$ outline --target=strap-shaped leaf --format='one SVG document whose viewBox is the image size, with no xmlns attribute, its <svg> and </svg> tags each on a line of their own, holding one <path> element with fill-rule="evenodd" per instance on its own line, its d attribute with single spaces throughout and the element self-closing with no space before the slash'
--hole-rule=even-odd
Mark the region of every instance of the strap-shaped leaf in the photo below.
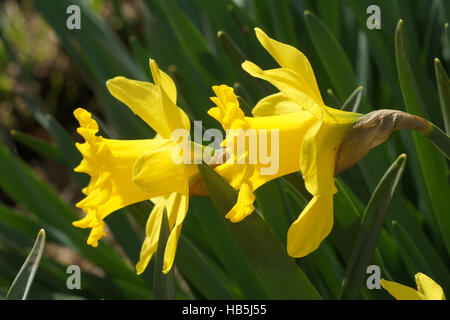
<svg viewBox="0 0 450 320">
<path fill-rule="evenodd" d="M 62 159 L 61 152 L 53 145 L 41 139 L 20 131 L 15 130 L 11 130 L 10 133 L 13 138 L 37 153 L 59 162 L 63 162 Z"/>
<path fill-rule="evenodd" d="M 159 237 L 158 248 L 155 257 L 154 280 L 153 286 L 154 290 L 154 296 L 155 300 L 174 300 L 176 296 L 174 273 L 174 269 L 173 266 L 167 274 L 163 274 L 162 270 L 163 270 L 164 255 L 167 241 L 169 237 L 170 233 L 168 219 L 166 209 L 164 211 L 161 224 L 161 228 Z"/>
<path fill-rule="evenodd" d="M 309 11 L 304 11 L 304 18 L 308 33 L 325 68 L 329 77 L 333 84 L 338 98 L 342 101 L 348 97 L 353 92 L 354 88 L 358 86 L 356 77 L 351 64 L 347 56 L 338 41 L 321 20 L 315 15 Z M 362 110 L 366 112 L 370 110 L 366 102 L 363 99 L 362 106 Z"/>
<path fill-rule="evenodd" d="M 219 175 L 210 167 L 202 163 L 199 168 L 206 186 L 213 201 L 224 222 L 238 246 L 242 251 L 252 268 L 271 298 L 276 299 L 319 299 L 321 298 L 315 288 L 303 272 L 297 265 L 293 259 L 287 255 L 286 249 L 269 228 L 266 222 L 256 213 L 252 214 L 239 223 L 232 223 L 223 216 L 230 210 L 235 203 L 237 198 L 237 192 Z"/>
<path fill-rule="evenodd" d="M 340 299 L 354 299 L 358 297 L 362 285 L 366 276 L 366 270 L 374 254 L 379 236 L 384 223 L 387 211 L 403 171 L 406 160 L 406 155 L 402 153 L 393 163 L 379 182 L 367 206 L 363 217 L 361 223 L 356 241 L 351 254 L 340 295 Z"/>
<path fill-rule="evenodd" d="M 44 250 L 45 245 L 46 235 L 44 229 L 41 229 L 38 234 L 34 245 L 16 277 L 13 282 L 6 296 L 6 300 L 26 300 L 30 289 L 34 279 L 34 277 Z"/>
<path fill-rule="evenodd" d="M 176 259 L 176 264 L 179 270 L 182 274 L 184 278 L 202 294 L 204 298 L 213 300 L 222 299 L 231 299 L 235 298 L 232 293 L 227 287 L 220 275 L 224 273 L 220 266 L 211 259 L 203 252 L 189 239 L 182 233 L 180 239 L 177 250 Z"/>
<path fill-rule="evenodd" d="M 437 84 L 439 92 L 440 101 L 442 114 L 444 122 L 446 133 L 450 136 L 450 85 L 448 76 L 443 67 L 440 61 L 436 57 L 435 62 L 435 68 Z"/>
<path fill-rule="evenodd" d="M 448 231 L 450 228 L 450 215 L 448 215 L 448 209 L 450 206 L 450 199 L 447 194 L 450 194 L 450 186 L 447 180 L 447 176 L 448 166 L 446 160 L 432 145 L 416 132 L 413 132 L 413 137 L 425 182 L 431 201 L 435 217 L 439 225 L 440 233 L 446 246 L 447 252 L 450 252 L 450 234 Z M 403 21 L 399 20 L 395 35 L 395 45 L 398 76 L 405 105 L 408 112 L 412 114 L 424 116 L 426 112 L 423 97 L 419 89 L 417 80 L 413 72 L 412 65 L 406 48 L 405 37 L 403 29 Z M 442 138 L 446 141 L 445 135 L 438 130 L 434 129 L 428 133 L 438 136 L 432 137 L 428 136 L 429 139 L 435 139 Z"/>
</svg>

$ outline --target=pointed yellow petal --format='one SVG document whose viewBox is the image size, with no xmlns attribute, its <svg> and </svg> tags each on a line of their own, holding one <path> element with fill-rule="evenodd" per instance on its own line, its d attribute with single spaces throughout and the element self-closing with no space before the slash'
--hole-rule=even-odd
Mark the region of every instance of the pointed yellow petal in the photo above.
<svg viewBox="0 0 450 320">
<path fill-rule="evenodd" d="M 155 60 L 151 59 L 149 59 L 150 71 L 151 69 L 152 76 L 156 86 L 160 86 L 163 88 L 167 95 L 169 97 L 173 104 L 176 104 L 177 98 L 177 90 L 174 82 L 172 78 L 167 74 L 164 71 L 160 70 Z"/>
<path fill-rule="evenodd" d="M 300 164 L 301 171 L 305 181 L 305 187 L 312 195 L 325 194 L 333 194 L 337 191 L 334 186 L 334 162 L 336 151 L 340 142 L 335 140 L 332 134 L 332 129 L 327 127 L 322 121 L 317 121 L 308 131 L 304 138 L 301 151 Z"/>
<path fill-rule="evenodd" d="M 305 256 L 317 249 L 322 241 L 331 231 L 333 223 L 333 194 L 322 194 L 313 197 L 297 219 L 293 222 L 288 231 L 287 240 L 287 250 L 289 255 L 296 258 Z"/>
<path fill-rule="evenodd" d="M 323 102 L 313 70 L 308 60 L 305 55 L 294 47 L 277 41 L 267 36 L 267 34 L 259 28 L 255 28 L 256 35 L 259 41 L 267 51 L 268 51 L 281 67 L 292 70 L 297 73 L 299 77 L 303 79 L 302 83 L 305 85 L 305 93 L 311 96 L 316 103 L 323 106 Z"/>
<path fill-rule="evenodd" d="M 187 180 L 182 187 L 183 193 L 172 193 L 168 199 L 166 203 L 166 207 L 168 212 L 168 217 L 169 227 L 171 231 L 176 225 L 181 224 L 184 220 L 188 208 L 189 192 L 188 187 Z"/>
<path fill-rule="evenodd" d="M 174 104 L 165 92 L 160 87 L 150 83 L 128 79 L 124 77 L 116 77 L 107 81 L 107 88 L 113 96 L 125 104 L 151 127 L 164 138 L 170 138 L 175 129 L 182 129 L 190 130 L 190 123 L 186 114 Z"/>
<path fill-rule="evenodd" d="M 341 123 L 334 122 L 326 111 L 324 111 L 323 118 L 316 122 L 307 132 L 303 140 L 300 161 L 300 165 L 301 171 L 304 177 L 306 189 L 313 195 L 324 193 L 329 193 L 333 194 L 337 191 L 334 185 L 334 171 L 336 154 L 341 142 L 351 125 L 352 121 L 344 121 Z"/>
<path fill-rule="evenodd" d="M 389 292 L 392 296 L 398 300 L 424 300 L 425 298 L 422 294 L 415 290 L 411 288 L 401 284 L 395 282 L 389 281 L 382 279 L 380 282 L 381 286 Z"/>
<path fill-rule="evenodd" d="M 175 257 L 178 242 L 181 232 L 182 224 L 181 224 L 177 226 L 171 231 L 171 232 L 167 242 L 165 252 L 163 264 L 163 268 L 162 273 L 166 274 L 170 271 L 173 265 Z"/>
<path fill-rule="evenodd" d="M 285 96 L 282 92 L 278 93 L 274 94 L 266 97 L 257 102 L 255 106 L 252 111 L 253 116 L 260 117 L 278 115 L 297 112 L 302 110 L 301 106 Z"/>
<path fill-rule="evenodd" d="M 333 223 L 333 195 L 337 190 L 334 183 L 334 168 L 337 149 L 347 129 L 347 125 L 337 125 L 331 122 L 325 122 L 322 118 L 311 126 L 304 137 L 301 149 L 300 164 L 300 168 L 305 180 L 305 187 L 314 197 L 308 204 L 299 217 L 291 226 L 288 232 L 288 250 L 289 254 L 298 257 L 304 256 L 317 249 L 323 239 L 330 233 Z"/>
<path fill-rule="evenodd" d="M 167 209 L 169 214 L 169 225 L 170 221 L 174 221 L 174 225 L 172 226 L 170 235 L 167 241 L 164 257 L 163 268 L 163 273 L 166 274 L 169 272 L 172 267 L 175 257 L 178 241 L 181 233 L 182 225 L 187 213 L 188 208 L 189 194 L 188 186 L 186 185 L 184 194 L 177 193 L 175 198 L 172 201 L 172 203 L 168 203 Z"/>
<path fill-rule="evenodd" d="M 159 239 L 162 220 L 164 210 L 165 206 L 165 200 L 162 196 L 156 203 L 149 216 L 146 226 L 146 236 L 143 243 L 141 247 L 140 258 L 136 266 L 137 275 L 144 272 L 153 255 L 157 249 Z"/>
<path fill-rule="evenodd" d="M 309 92 L 305 91 L 306 85 L 303 79 L 301 78 L 294 72 L 289 69 L 282 68 L 267 70 L 263 70 L 253 63 L 249 61 L 245 61 L 242 65 L 243 69 L 253 76 L 267 81 L 279 89 L 284 95 L 298 104 L 299 104 L 302 109 L 307 110 L 317 117 L 319 117 L 323 106 L 317 103 L 310 94 Z"/>
<path fill-rule="evenodd" d="M 428 276 L 422 273 L 416 273 L 415 278 L 418 290 L 427 300 L 446 300 L 445 295 L 442 288 Z"/>
</svg>

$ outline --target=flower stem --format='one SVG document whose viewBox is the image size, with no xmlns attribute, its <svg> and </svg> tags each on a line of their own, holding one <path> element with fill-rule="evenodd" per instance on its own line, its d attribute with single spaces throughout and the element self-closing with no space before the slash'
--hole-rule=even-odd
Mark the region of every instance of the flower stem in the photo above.
<svg viewBox="0 0 450 320">
<path fill-rule="evenodd" d="M 450 137 L 440 129 L 436 126 L 430 122 L 429 121 L 430 127 L 430 129 L 425 131 L 426 132 L 420 132 L 432 143 L 449 159 L 450 159 Z"/>
</svg>

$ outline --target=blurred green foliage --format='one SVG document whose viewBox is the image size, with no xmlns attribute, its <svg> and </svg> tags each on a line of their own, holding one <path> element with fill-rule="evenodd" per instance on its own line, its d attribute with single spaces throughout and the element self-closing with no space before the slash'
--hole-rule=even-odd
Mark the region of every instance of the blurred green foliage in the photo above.
<svg viewBox="0 0 450 320">
<path fill-rule="evenodd" d="M 105 80 L 119 75 L 151 82 L 148 59 L 152 58 L 176 80 L 180 105 L 193 120 L 202 120 L 205 127 L 220 127 L 206 112 L 211 106 L 212 85 L 229 84 L 251 108 L 259 99 L 276 90 L 263 82 L 252 78 L 241 69 L 240 63 L 248 59 L 267 69 L 275 64 L 257 41 L 252 28 L 258 26 L 274 38 L 299 48 L 311 61 L 324 101 L 331 107 L 352 108 L 363 85 L 359 113 L 384 108 L 404 110 L 424 117 L 443 129 L 447 126 L 449 85 L 445 68 L 450 62 L 448 22 L 450 7 L 449 1 L 396 0 L 214 0 L 79 1 L 81 12 L 81 30 L 68 30 L 66 26 L 68 0 L 5 0 L 0 5 L 0 121 L 1 125 L 0 164 L 0 219 L 0 295 L 5 297 L 40 227 L 47 231 L 47 246 L 29 295 L 30 299 L 148 299 L 174 296 L 183 299 L 306 298 L 336 299 L 340 297 L 384 299 L 391 297 L 382 290 L 368 290 L 361 281 L 366 275 L 367 264 L 379 264 L 384 278 L 414 287 L 414 273 L 425 272 L 450 294 L 449 255 L 450 192 L 448 162 L 428 141 L 407 131 L 397 132 L 387 142 L 371 151 L 368 156 L 337 179 L 338 192 L 334 197 L 335 223 L 332 233 L 315 252 L 304 258 L 293 260 L 285 252 L 287 228 L 302 210 L 308 198 L 300 174 L 295 174 L 272 181 L 256 191 L 256 211 L 241 224 L 234 225 L 223 219 L 223 210 L 235 196 L 226 183 L 205 168 L 201 171 L 210 187 L 211 198 L 193 197 L 184 226 L 171 279 L 163 279 L 153 258 L 147 271 L 141 277 L 135 274 L 134 265 L 138 258 L 146 220 L 152 205 L 148 202 L 133 205 L 107 217 L 108 236 L 96 249 L 86 245 L 87 231 L 72 227 L 71 222 L 81 215 L 74 206 L 89 178 L 72 171 L 82 158 L 73 144 L 78 141 L 72 111 L 79 106 L 91 110 L 100 122 L 103 136 L 122 139 L 149 138 L 154 134 L 139 118 L 106 91 Z M 81 290 L 68 290 L 66 269 L 69 264 L 78 264 L 83 269 Z M 373 4 L 380 6 L 382 29 L 368 30 L 366 8 Z M 399 171 L 397 157 L 403 153 L 407 154 L 407 162 L 402 158 Z"/>
</svg>

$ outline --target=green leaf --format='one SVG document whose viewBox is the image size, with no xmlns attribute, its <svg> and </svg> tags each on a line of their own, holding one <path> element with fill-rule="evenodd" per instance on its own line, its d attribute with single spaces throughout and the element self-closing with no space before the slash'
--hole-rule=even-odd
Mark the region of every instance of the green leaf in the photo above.
<svg viewBox="0 0 450 320">
<path fill-rule="evenodd" d="M 213 75 L 215 73 L 215 77 L 219 77 L 222 73 L 218 66 L 219 65 L 216 61 L 204 39 L 199 31 L 193 23 L 188 18 L 176 3 L 174 0 L 160 1 L 162 7 L 169 22 L 183 49 L 190 58 L 198 71 L 199 71 L 208 84 L 212 84 L 216 82 Z"/>
<path fill-rule="evenodd" d="M 325 284 L 332 295 L 333 299 L 337 299 L 338 297 L 341 286 L 341 280 L 344 273 L 344 269 L 333 247 L 326 241 L 318 249 L 311 254 L 311 257 L 314 262 L 316 268 L 321 275 Z"/>
<path fill-rule="evenodd" d="M 224 285 L 225 281 L 219 277 L 221 271 L 217 265 L 197 248 L 187 237 L 182 234 L 178 245 L 175 263 L 185 278 L 207 299 L 215 300 L 220 299 L 231 299 L 235 298 L 230 292 L 228 288 Z"/>
<path fill-rule="evenodd" d="M 297 193 L 305 199 L 309 201 L 312 197 L 312 196 L 306 189 L 304 180 L 302 176 L 299 172 L 296 172 L 283 176 L 283 179 L 289 183 L 297 192 Z"/>
<path fill-rule="evenodd" d="M 73 140 L 69 134 L 59 122 L 51 115 L 44 113 L 45 107 L 40 97 L 29 94 L 23 96 L 26 105 L 37 122 L 50 133 L 54 141 L 62 162 L 63 163 L 70 168 L 73 169 L 80 163 L 82 156 L 76 148 Z M 88 180 L 86 175 L 72 172 L 77 180 L 81 184 L 87 184 Z"/>
<path fill-rule="evenodd" d="M 217 34 L 218 39 L 220 43 L 231 60 L 234 63 L 240 68 L 242 63 L 243 63 L 246 59 L 241 51 L 234 41 L 229 37 L 225 31 L 220 30 Z"/>
<path fill-rule="evenodd" d="M 256 201 L 263 217 L 274 233 L 284 246 L 286 243 L 287 232 L 289 225 L 286 215 L 281 214 L 287 210 L 283 200 L 279 185 L 277 181 L 270 181 L 256 190 L 255 191 Z"/>
<path fill-rule="evenodd" d="M 401 97 L 399 93 L 399 88 L 397 80 L 396 82 L 395 65 L 395 55 L 392 49 L 393 47 L 393 38 L 391 34 L 384 24 L 385 24 L 386 19 L 382 18 L 382 28 L 379 30 L 371 30 L 365 27 L 368 16 L 366 12 L 367 7 L 372 3 L 369 1 L 364 1 L 344 0 L 345 5 L 349 8 L 356 18 L 358 25 L 363 26 L 362 30 L 365 32 L 370 44 L 370 49 L 373 53 L 373 57 L 378 67 L 378 70 L 383 81 L 387 83 L 391 93 L 396 99 L 396 101 L 401 101 Z"/>
<path fill-rule="evenodd" d="M 250 265 L 245 256 L 233 237 L 222 216 L 218 214 L 209 198 L 200 197 L 191 198 L 192 207 L 191 214 L 196 215 L 199 224 L 204 233 L 206 238 L 216 254 L 218 259 L 242 293 L 243 296 L 248 299 L 269 299 L 270 297 Z"/>
<path fill-rule="evenodd" d="M 153 289 L 154 287 L 154 300 L 174 300 L 176 295 L 175 287 L 174 272 L 173 266 L 170 271 L 166 274 L 163 273 L 164 254 L 168 238 L 169 238 L 170 232 L 167 213 L 164 209 L 161 225 L 158 247 L 155 257 L 154 280 Z"/>
<path fill-rule="evenodd" d="M 31 286 L 33 282 L 35 274 L 37 269 L 44 250 L 46 236 L 45 232 L 42 228 L 38 234 L 35 243 L 23 265 L 16 277 L 7 294 L 6 300 L 26 300 Z"/>
<path fill-rule="evenodd" d="M 450 206 L 450 197 L 447 196 L 450 194 L 450 185 L 447 180 L 448 165 L 445 158 L 422 136 L 416 132 L 412 132 L 419 159 L 426 185 L 431 201 L 435 217 L 438 223 L 441 235 L 444 240 L 447 250 L 450 254 L 450 224 L 450 215 L 448 215 L 448 209 Z M 408 55 L 406 49 L 403 28 L 403 22 L 401 19 L 398 23 L 395 36 L 395 41 L 397 68 L 402 94 L 408 113 L 424 116 L 426 116 L 422 97 L 421 97 Z"/>
<path fill-rule="evenodd" d="M 341 9 L 340 1 L 336 0 L 316 0 L 315 3 L 317 6 L 317 12 L 318 14 L 326 24 L 331 31 L 333 32 L 334 36 L 338 39 L 340 38 L 341 30 L 341 20 L 343 17 Z"/>
<path fill-rule="evenodd" d="M 47 142 L 43 140 L 22 132 L 15 130 L 11 130 L 10 133 L 12 137 L 32 150 L 38 153 L 56 161 L 62 162 L 62 157 L 60 151 L 54 146 Z"/>
<path fill-rule="evenodd" d="M 366 269 L 370 262 L 374 254 L 379 236 L 383 226 L 387 211 L 404 169 L 406 159 L 406 155 L 402 154 L 397 159 L 389 168 L 381 179 L 374 192 L 366 208 L 352 253 L 348 264 L 346 273 L 340 295 L 340 299 L 353 299 L 357 298 L 366 274 Z"/>
<path fill-rule="evenodd" d="M 442 114 L 443 119 L 446 133 L 450 136 L 450 85 L 448 76 L 443 67 L 440 61 L 436 57 L 435 62 L 435 69 L 437 85 L 439 93 L 440 102 Z"/>
<path fill-rule="evenodd" d="M 271 18 L 276 36 L 278 40 L 291 45 L 297 46 L 297 37 L 294 30 L 294 23 L 292 15 L 292 11 L 288 0 L 268 0 L 269 4 L 269 10 L 268 14 Z M 265 0 L 258 0 L 259 3 Z"/>
<path fill-rule="evenodd" d="M 425 258 L 417 247 L 414 242 L 410 236 L 406 231 L 396 220 L 392 222 L 393 229 L 399 245 L 402 250 L 402 254 L 407 257 L 405 259 L 409 265 L 410 271 L 414 273 L 422 272 L 434 279 L 436 279 L 435 275 L 432 272 Z"/>
<path fill-rule="evenodd" d="M 334 36 L 327 28 L 319 18 L 309 11 L 304 11 L 304 17 L 308 32 L 319 56 L 333 84 L 338 97 L 342 102 L 350 95 L 358 85 L 352 66 L 349 60 L 341 46 Z M 362 109 L 365 113 L 370 110 L 367 104 L 363 102 Z"/>
<path fill-rule="evenodd" d="M 124 45 L 110 28 L 97 15 L 85 2 L 79 2 L 82 18 L 82 28 L 75 32 L 66 28 L 66 8 L 73 3 L 68 0 L 63 0 L 52 3 L 44 0 L 38 0 L 34 2 L 38 10 L 53 29 L 61 42 L 81 71 L 86 81 L 91 87 L 96 97 L 100 102 L 103 111 L 121 137 L 131 139 L 148 137 L 151 131 L 146 124 L 129 109 L 112 97 L 106 90 L 105 81 L 116 76 L 124 76 L 139 80 L 146 80 L 145 75 L 133 60 Z"/>
<path fill-rule="evenodd" d="M 225 215 L 232 207 L 235 203 L 237 198 L 237 192 L 219 175 L 211 168 L 204 164 L 198 165 L 198 167 L 211 197 L 218 211 L 221 215 L 223 220 L 235 241 L 244 254 L 255 273 L 272 299 L 320 299 L 321 297 L 303 272 L 296 264 L 292 258 L 287 255 L 286 249 L 276 237 L 264 221 L 259 215 L 254 213 L 247 217 L 242 221 L 238 223 L 232 223 L 225 219 Z"/>
<path fill-rule="evenodd" d="M 344 261 L 348 262 L 350 258 L 353 247 L 356 240 L 357 232 L 360 223 L 362 211 L 359 204 L 356 200 L 356 198 L 342 180 L 336 178 L 336 185 L 338 192 L 335 194 L 333 203 L 334 207 L 334 223 L 331 235 L 333 243 Z"/>
</svg>

